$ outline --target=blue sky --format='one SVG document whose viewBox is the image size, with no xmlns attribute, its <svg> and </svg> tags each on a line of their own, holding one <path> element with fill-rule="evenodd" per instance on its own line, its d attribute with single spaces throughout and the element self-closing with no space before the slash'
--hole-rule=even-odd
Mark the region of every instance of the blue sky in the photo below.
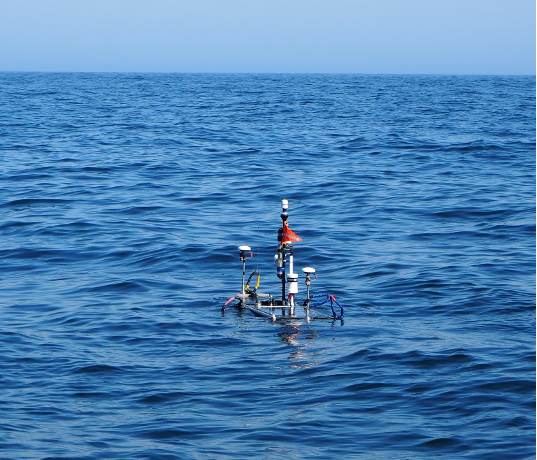
<svg viewBox="0 0 537 460">
<path fill-rule="evenodd" d="M 536 74 L 536 0 L 0 0 L 0 71 L 112 71 L 157 72 L 267 72 L 479 74 Z"/>
</svg>

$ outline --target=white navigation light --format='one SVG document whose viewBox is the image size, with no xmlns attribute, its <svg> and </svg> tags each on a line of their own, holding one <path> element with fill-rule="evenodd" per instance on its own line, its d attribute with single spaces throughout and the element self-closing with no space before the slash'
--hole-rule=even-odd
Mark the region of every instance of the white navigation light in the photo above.
<svg viewBox="0 0 537 460">
<path fill-rule="evenodd" d="M 287 210 L 288 208 L 288 201 L 287 199 L 283 199 L 282 202 L 282 208 L 283 210 Z"/>
</svg>

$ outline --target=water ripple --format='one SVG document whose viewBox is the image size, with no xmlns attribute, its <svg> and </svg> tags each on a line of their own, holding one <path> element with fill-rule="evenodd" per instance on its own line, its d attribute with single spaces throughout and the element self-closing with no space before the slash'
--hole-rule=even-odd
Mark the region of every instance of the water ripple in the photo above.
<svg viewBox="0 0 537 460">
<path fill-rule="evenodd" d="M 535 82 L 532 77 L 306 75 L 54 74 L 0 73 L 1 222 L 0 351 L 1 452 L 5 458 L 135 458 L 146 459 L 259 458 L 326 459 L 533 458 L 535 446 Z M 317 268 L 313 291 L 333 293 L 346 308 L 345 322 L 274 323 L 231 309 L 221 314 L 221 305 L 240 288 L 241 267 L 236 246 L 250 244 L 254 255 L 246 268 L 262 272 L 260 290 L 275 293 L 280 287 L 273 262 L 282 197 L 290 200 L 290 226 L 304 240 L 295 247 L 296 264 Z"/>
</svg>

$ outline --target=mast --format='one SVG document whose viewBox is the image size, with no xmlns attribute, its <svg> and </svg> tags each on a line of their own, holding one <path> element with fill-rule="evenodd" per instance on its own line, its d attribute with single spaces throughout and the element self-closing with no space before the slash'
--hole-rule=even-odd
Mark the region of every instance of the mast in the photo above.
<svg viewBox="0 0 537 460">
<path fill-rule="evenodd" d="M 277 253 L 275 256 L 275 262 L 277 269 L 277 277 L 281 280 L 282 284 L 282 305 L 286 305 L 286 281 L 285 277 L 286 259 L 286 255 L 284 250 L 284 246 L 282 242 L 283 236 L 283 228 L 278 229 L 278 246 Z M 282 220 L 282 223 L 287 221 L 288 215 L 287 211 L 288 207 L 288 200 L 284 199 L 282 202 L 282 212 L 280 216 Z"/>
<path fill-rule="evenodd" d="M 275 261 L 277 268 L 277 276 L 282 280 L 282 305 L 287 305 L 294 306 L 294 296 L 298 291 L 298 274 L 294 273 L 293 246 L 289 243 L 292 241 L 301 241 L 300 237 L 290 230 L 287 224 L 288 214 L 288 200 L 282 199 L 282 212 L 280 216 L 282 220 L 282 227 L 278 232 L 278 251 L 275 257 Z M 289 272 L 286 280 L 286 269 L 287 261 L 289 261 Z M 287 302 L 286 291 L 286 287 L 289 295 L 289 303 Z"/>
</svg>

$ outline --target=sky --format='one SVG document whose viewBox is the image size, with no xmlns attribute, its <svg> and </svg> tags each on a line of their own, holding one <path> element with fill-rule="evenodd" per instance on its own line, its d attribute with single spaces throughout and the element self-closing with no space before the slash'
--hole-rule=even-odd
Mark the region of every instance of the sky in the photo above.
<svg viewBox="0 0 537 460">
<path fill-rule="evenodd" d="M 0 0 L 0 71 L 187 72 L 422 74 L 536 74 L 536 0 Z"/>
</svg>

